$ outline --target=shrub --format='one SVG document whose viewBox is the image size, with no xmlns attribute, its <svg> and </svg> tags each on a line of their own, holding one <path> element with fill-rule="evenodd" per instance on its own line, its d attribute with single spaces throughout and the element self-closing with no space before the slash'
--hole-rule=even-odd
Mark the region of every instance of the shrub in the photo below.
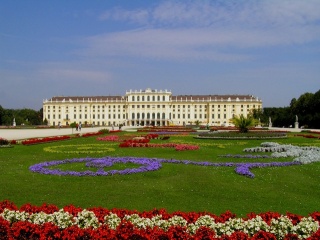
<svg viewBox="0 0 320 240">
<path fill-rule="evenodd" d="M 100 128 L 99 133 L 104 134 L 105 134 L 109 133 L 109 129 L 101 129 Z"/>
</svg>

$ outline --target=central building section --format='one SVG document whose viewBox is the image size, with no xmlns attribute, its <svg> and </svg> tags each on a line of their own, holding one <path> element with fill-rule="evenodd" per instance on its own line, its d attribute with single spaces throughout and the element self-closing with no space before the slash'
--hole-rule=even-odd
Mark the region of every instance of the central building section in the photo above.
<svg viewBox="0 0 320 240">
<path fill-rule="evenodd" d="M 172 95 L 171 91 L 164 90 L 156 90 L 148 88 L 144 90 L 134 90 L 126 91 L 127 105 L 127 110 L 128 116 L 127 121 L 127 125 L 136 126 L 145 126 L 149 125 L 158 126 L 164 126 L 170 124 L 171 114 L 171 103 Z"/>
</svg>

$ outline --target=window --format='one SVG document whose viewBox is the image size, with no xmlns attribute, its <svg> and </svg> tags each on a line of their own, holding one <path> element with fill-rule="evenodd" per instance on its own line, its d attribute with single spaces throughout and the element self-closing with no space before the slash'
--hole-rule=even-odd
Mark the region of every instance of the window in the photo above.
<svg viewBox="0 0 320 240">
<path fill-rule="evenodd" d="M 164 97 L 163 95 L 162 100 L 165 101 L 165 96 Z"/>
<path fill-rule="evenodd" d="M 135 101 L 135 97 L 133 95 L 132 97 L 132 101 Z"/>
</svg>

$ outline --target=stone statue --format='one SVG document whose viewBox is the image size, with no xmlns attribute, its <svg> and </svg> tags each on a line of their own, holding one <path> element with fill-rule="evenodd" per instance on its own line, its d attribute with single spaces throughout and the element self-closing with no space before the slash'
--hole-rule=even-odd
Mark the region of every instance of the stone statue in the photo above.
<svg viewBox="0 0 320 240">
<path fill-rule="evenodd" d="M 296 114 L 295 119 L 296 117 L 295 124 L 295 128 L 298 129 L 299 127 L 298 116 Z"/>
<path fill-rule="evenodd" d="M 272 127 L 272 124 L 271 117 L 269 117 L 269 127 Z"/>
</svg>

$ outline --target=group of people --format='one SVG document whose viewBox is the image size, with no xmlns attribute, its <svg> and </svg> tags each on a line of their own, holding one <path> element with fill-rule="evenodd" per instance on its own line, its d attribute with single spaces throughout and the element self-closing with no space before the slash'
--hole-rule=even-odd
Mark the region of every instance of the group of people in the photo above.
<svg viewBox="0 0 320 240">
<path fill-rule="evenodd" d="M 81 131 L 81 130 L 82 125 L 80 121 L 79 125 L 77 122 L 76 127 L 76 131 L 79 131 L 77 130 Z"/>
</svg>

